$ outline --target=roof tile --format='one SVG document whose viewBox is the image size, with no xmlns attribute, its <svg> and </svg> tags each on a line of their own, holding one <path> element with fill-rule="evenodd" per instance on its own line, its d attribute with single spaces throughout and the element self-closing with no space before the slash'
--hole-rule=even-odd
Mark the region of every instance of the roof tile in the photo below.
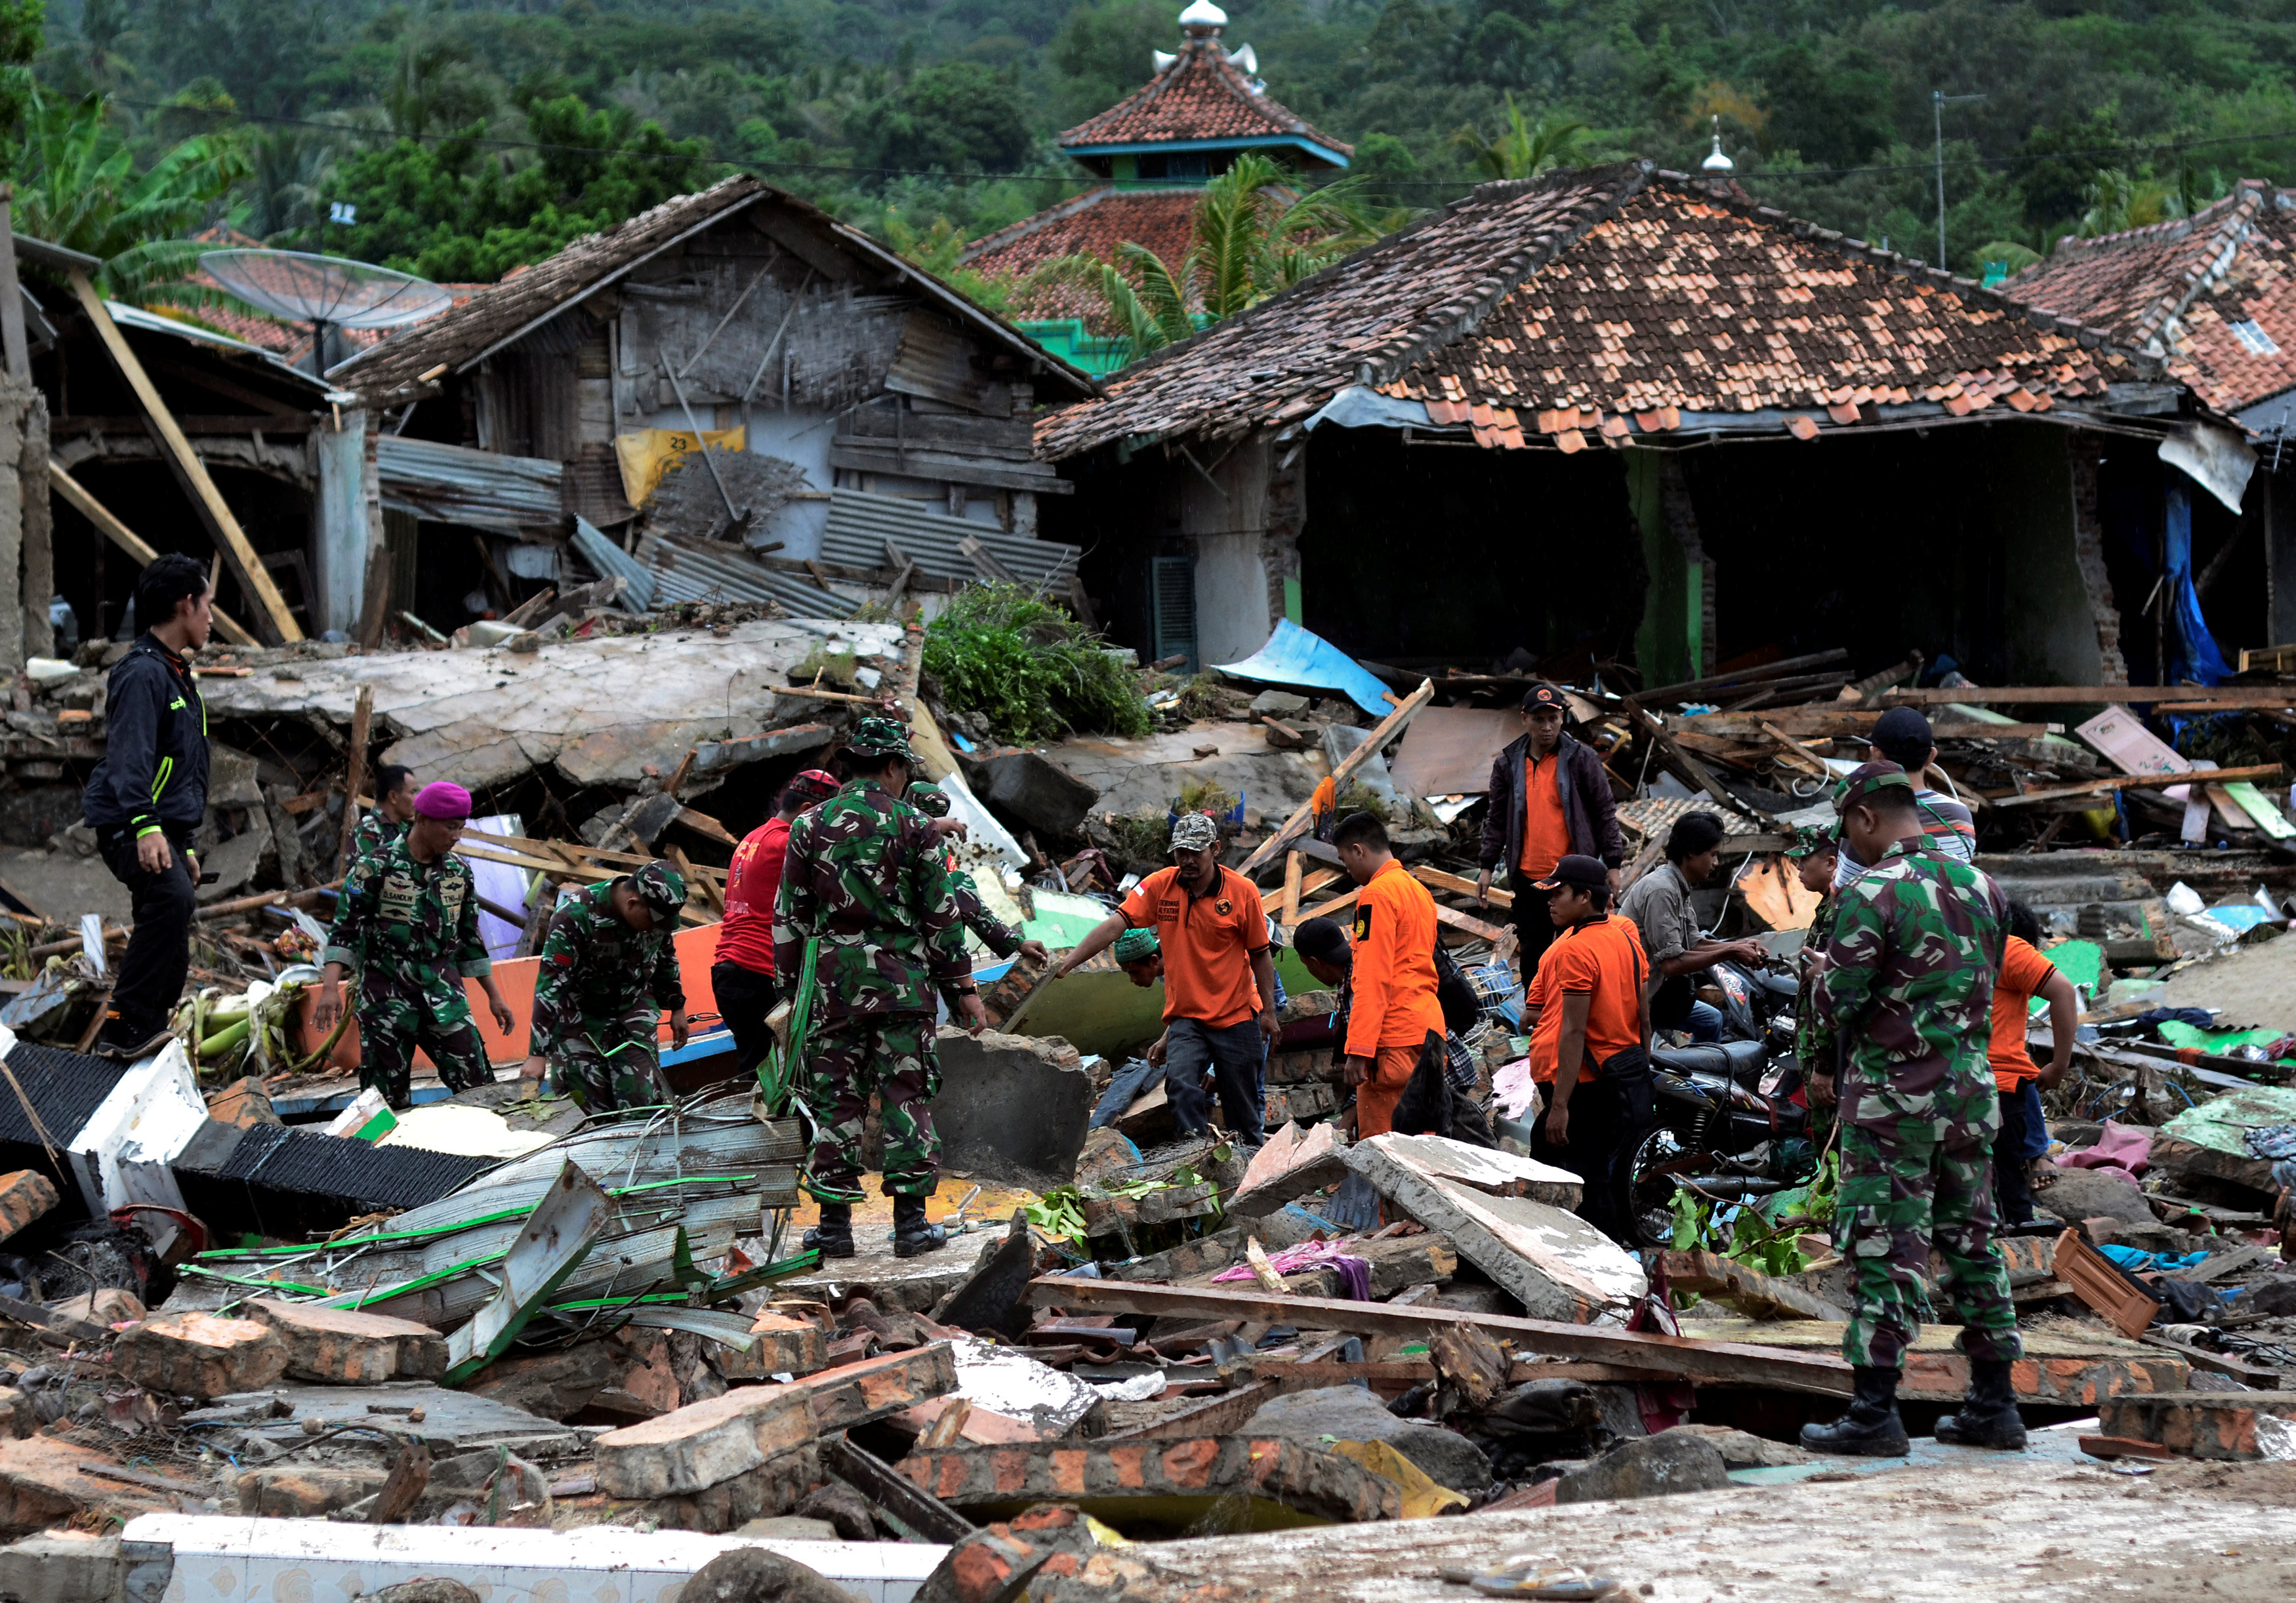
<svg viewBox="0 0 2296 1603">
<path fill-rule="evenodd" d="M 1097 146 L 1169 143 L 1228 139 L 1299 137 L 1346 158 L 1354 148 L 1323 133 L 1276 102 L 1231 62 L 1216 37 L 1188 39 L 1175 57 L 1150 82 L 1112 107 L 1059 135 L 1060 146 L 1070 151 Z"/>
</svg>

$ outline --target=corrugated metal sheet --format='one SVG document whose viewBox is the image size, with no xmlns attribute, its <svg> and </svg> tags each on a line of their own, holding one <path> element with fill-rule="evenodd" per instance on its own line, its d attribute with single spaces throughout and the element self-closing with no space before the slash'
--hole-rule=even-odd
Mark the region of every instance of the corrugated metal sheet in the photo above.
<svg viewBox="0 0 2296 1603">
<path fill-rule="evenodd" d="M 632 610 L 644 611 L 652 609 L 655 600 L 655 581 L 651 572 L 578 514 L 575 517 L 572 543 L 578 552 L 601 577 L 619 577 L 627 582 L 622 599 Z"/>
<path fill-rule="evenodd" d="M 1062 589 L 1080 552 L 1076 547 L 1014 534 L 988 524 L 933 511 L 930 504 L 899 497 L 840 489 L 832 493 L 822 547 L 822 560 L 845 567 L 882 569 L 890 563 L 884 544 L 890 538 L 924 574 L 944 579 L 979 581 L 983 576 L 960 548 L 960 541 L 975 539 L 1007 569 L 1029 585 Z"/>
<path fill-rule="evenodd" d="M 554 460 L 502 455 L 481 450 L 385 435 L 376 442 L 383 506 L 420 518 L 513 534 L 530 528 L 563 528 L 565 520 L 562 487 L 565 466 Z"/>
<path fill-rule="evenodd" d="M 775 601 L 800 617 L 850 617 L 859 609 L 857 602 L 822 589 L 801 577 L 767 567 L 726 546 L 651 534 L 642 539 L 636 555 L 653 578 L 653 605 L 691 601 Z"/>
</svg>

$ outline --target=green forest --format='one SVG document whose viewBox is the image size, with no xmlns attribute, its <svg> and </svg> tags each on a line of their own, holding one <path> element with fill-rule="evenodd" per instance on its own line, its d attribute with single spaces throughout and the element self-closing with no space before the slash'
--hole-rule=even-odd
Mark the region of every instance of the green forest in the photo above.
<svg viewBox="0 0 2296 1603">
<path fill-rule="evenodd" d="M 1147 80 L 1152 50 L 1174 46 L 1180 0 L 0 0 L 0 113 L 11 119 L 19 225 L 105 255 L 117 293 L 165 281 L 183 261 L 182 236 L 219 224 L 280 246 L 357 256 L 451 281 L 489 281 L 576 236 L 737 169 L 759 174 L 943 266 L 959 243 L 1078 192 L 1090 181 L 1057 154 L 1054 136 Z M 1933 259 L 1939 223 L 1936 139 L 1941 120 L 1947 260 L 1957 272 L 2048 249 L 2059 235 L 2150 223 L 2205 204 L 2244 176 L 2296 181 L 2296 0 L 1233 0 L 1227 43 L 1252 43 L 1271 94 L 1356 149 L 1355 198 L 1393 212 L 1438 206 L 1494 171 L 1634 154 L 1694 170 L 1718 131 L 1740 182 L 1764 203 Z"/>
</svg>

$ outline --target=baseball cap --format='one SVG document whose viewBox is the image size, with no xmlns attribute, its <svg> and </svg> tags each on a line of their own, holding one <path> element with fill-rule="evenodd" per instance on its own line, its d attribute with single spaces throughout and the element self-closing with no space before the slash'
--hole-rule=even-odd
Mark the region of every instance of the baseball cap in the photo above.
<svg viewBox="0 0 2296 1603">
<path fill-rule="evenodd" d="M 1893 787 L 1912 790 L 1912 781 L 1902 767 L 1892 762 L 1878 761 L 1860 765 L 1847 775 L 1834 794 L 1834 805 L 1838 814 L 1845 814 L 1850 806 L 1866 799 L 1877 791 Z"/>
<path fill-rule="evenodd" d="M 1568 717 L 1570 707 L 1564 691 L 1554 684 L 1544 682 L 1534 682 L 1526 691 L 1521 703 L 1521 709 L 1526 712 L 1551 707 L 1561 711 Z"/>
<path fill-rule="evenodd" d="M 1548 878 L 1535 883 L 1534 889 L 1551 890 L 1565 885 L 1586 888 L 1608 887 L 1609 871 L 1605 864 L 1596 857 L 1576 854 L 1562 856 Z"/>
<path fill-rule="evenodd" d="M 1118 936 L 1113 945 L 1114 961 L 1121 966 L 1144 961 L 1158 953 L 1160 949 L 1158 936 L 1152 928 L 1128 928 Z"/>
<path fill-rule="evenodd" d="M 892 757 L 914 763 L 914 756 L 909 746 L 907 728 L 894 718 L 873 715 L 861 717 L 855 732 L 846 742 L 846 749 L 854 755 L 869 757 Z"/>
<path fill-rule="evenodd" d="M 1824 828 L 1805 824 L 1797 827 L 1793 842 L 1784 850 L 1784 856 L 1799 860 L 1823 851 L 1835 849 L 1838 845 L 1838 828 Z"/>
<path fill-rule="evenodd" d="M 1903 706 L 1890 708 L 1882 715 L 1867 736 L 1869 742 L 1885 752 L 1904 752 L 1915 758 L 1935 744 L 1932 728 L 1927 717 L 1915 707 Z"/>
<path fill-rule="evenodd" d="M 465 788 L 449 781 L 435 781 L 421 789 L 415 799 L 414 806 L 418 816 L 442 821 L 460 822 L 469 818 L 472 809 L 472 796 Z"/>
<path fill-rule="evenodd" d="M 675 913 L 685 904 L 688 888 L 681 873 L 667 861 L 654 860 L 635 870 L 630 876 L 633 891 L 658 913 L 666 916 Z"/>
<path fill-rule="evenodd" d="M 1178 815 L 1172 822 L 1169 847 L 1174 850 L 1201 850 L 1216 846 L 1218 838 L 1218 827 L 1216 820 L 1204 813 L 1190 813 Z"/>
</svg>

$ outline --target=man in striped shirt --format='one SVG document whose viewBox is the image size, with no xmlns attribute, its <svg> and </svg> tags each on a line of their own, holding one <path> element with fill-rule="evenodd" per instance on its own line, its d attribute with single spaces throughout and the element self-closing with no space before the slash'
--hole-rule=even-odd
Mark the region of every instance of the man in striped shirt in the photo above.
<svg viewBox="0 0 2296 1603">
<path fill-rule="evenodd" d="M 1976 829 L 1972 813 L 1965 805 L 1922 783 L 1937 754 L 1931 725 L 1918 707 L 1898 706 L 1882 714 L 1868 738 L 1873 761 L 1895 764 L 1914 778 L 1915 810 L 1931 850 L 1964 863 L 1972 863 L 1976 853 Z M 1859 877 L 1869 865 L 1857 862 L 1853 849 L 1845 838 L 1841 845 L 1833 883 L 1837 891 Z"/>
</svg>

